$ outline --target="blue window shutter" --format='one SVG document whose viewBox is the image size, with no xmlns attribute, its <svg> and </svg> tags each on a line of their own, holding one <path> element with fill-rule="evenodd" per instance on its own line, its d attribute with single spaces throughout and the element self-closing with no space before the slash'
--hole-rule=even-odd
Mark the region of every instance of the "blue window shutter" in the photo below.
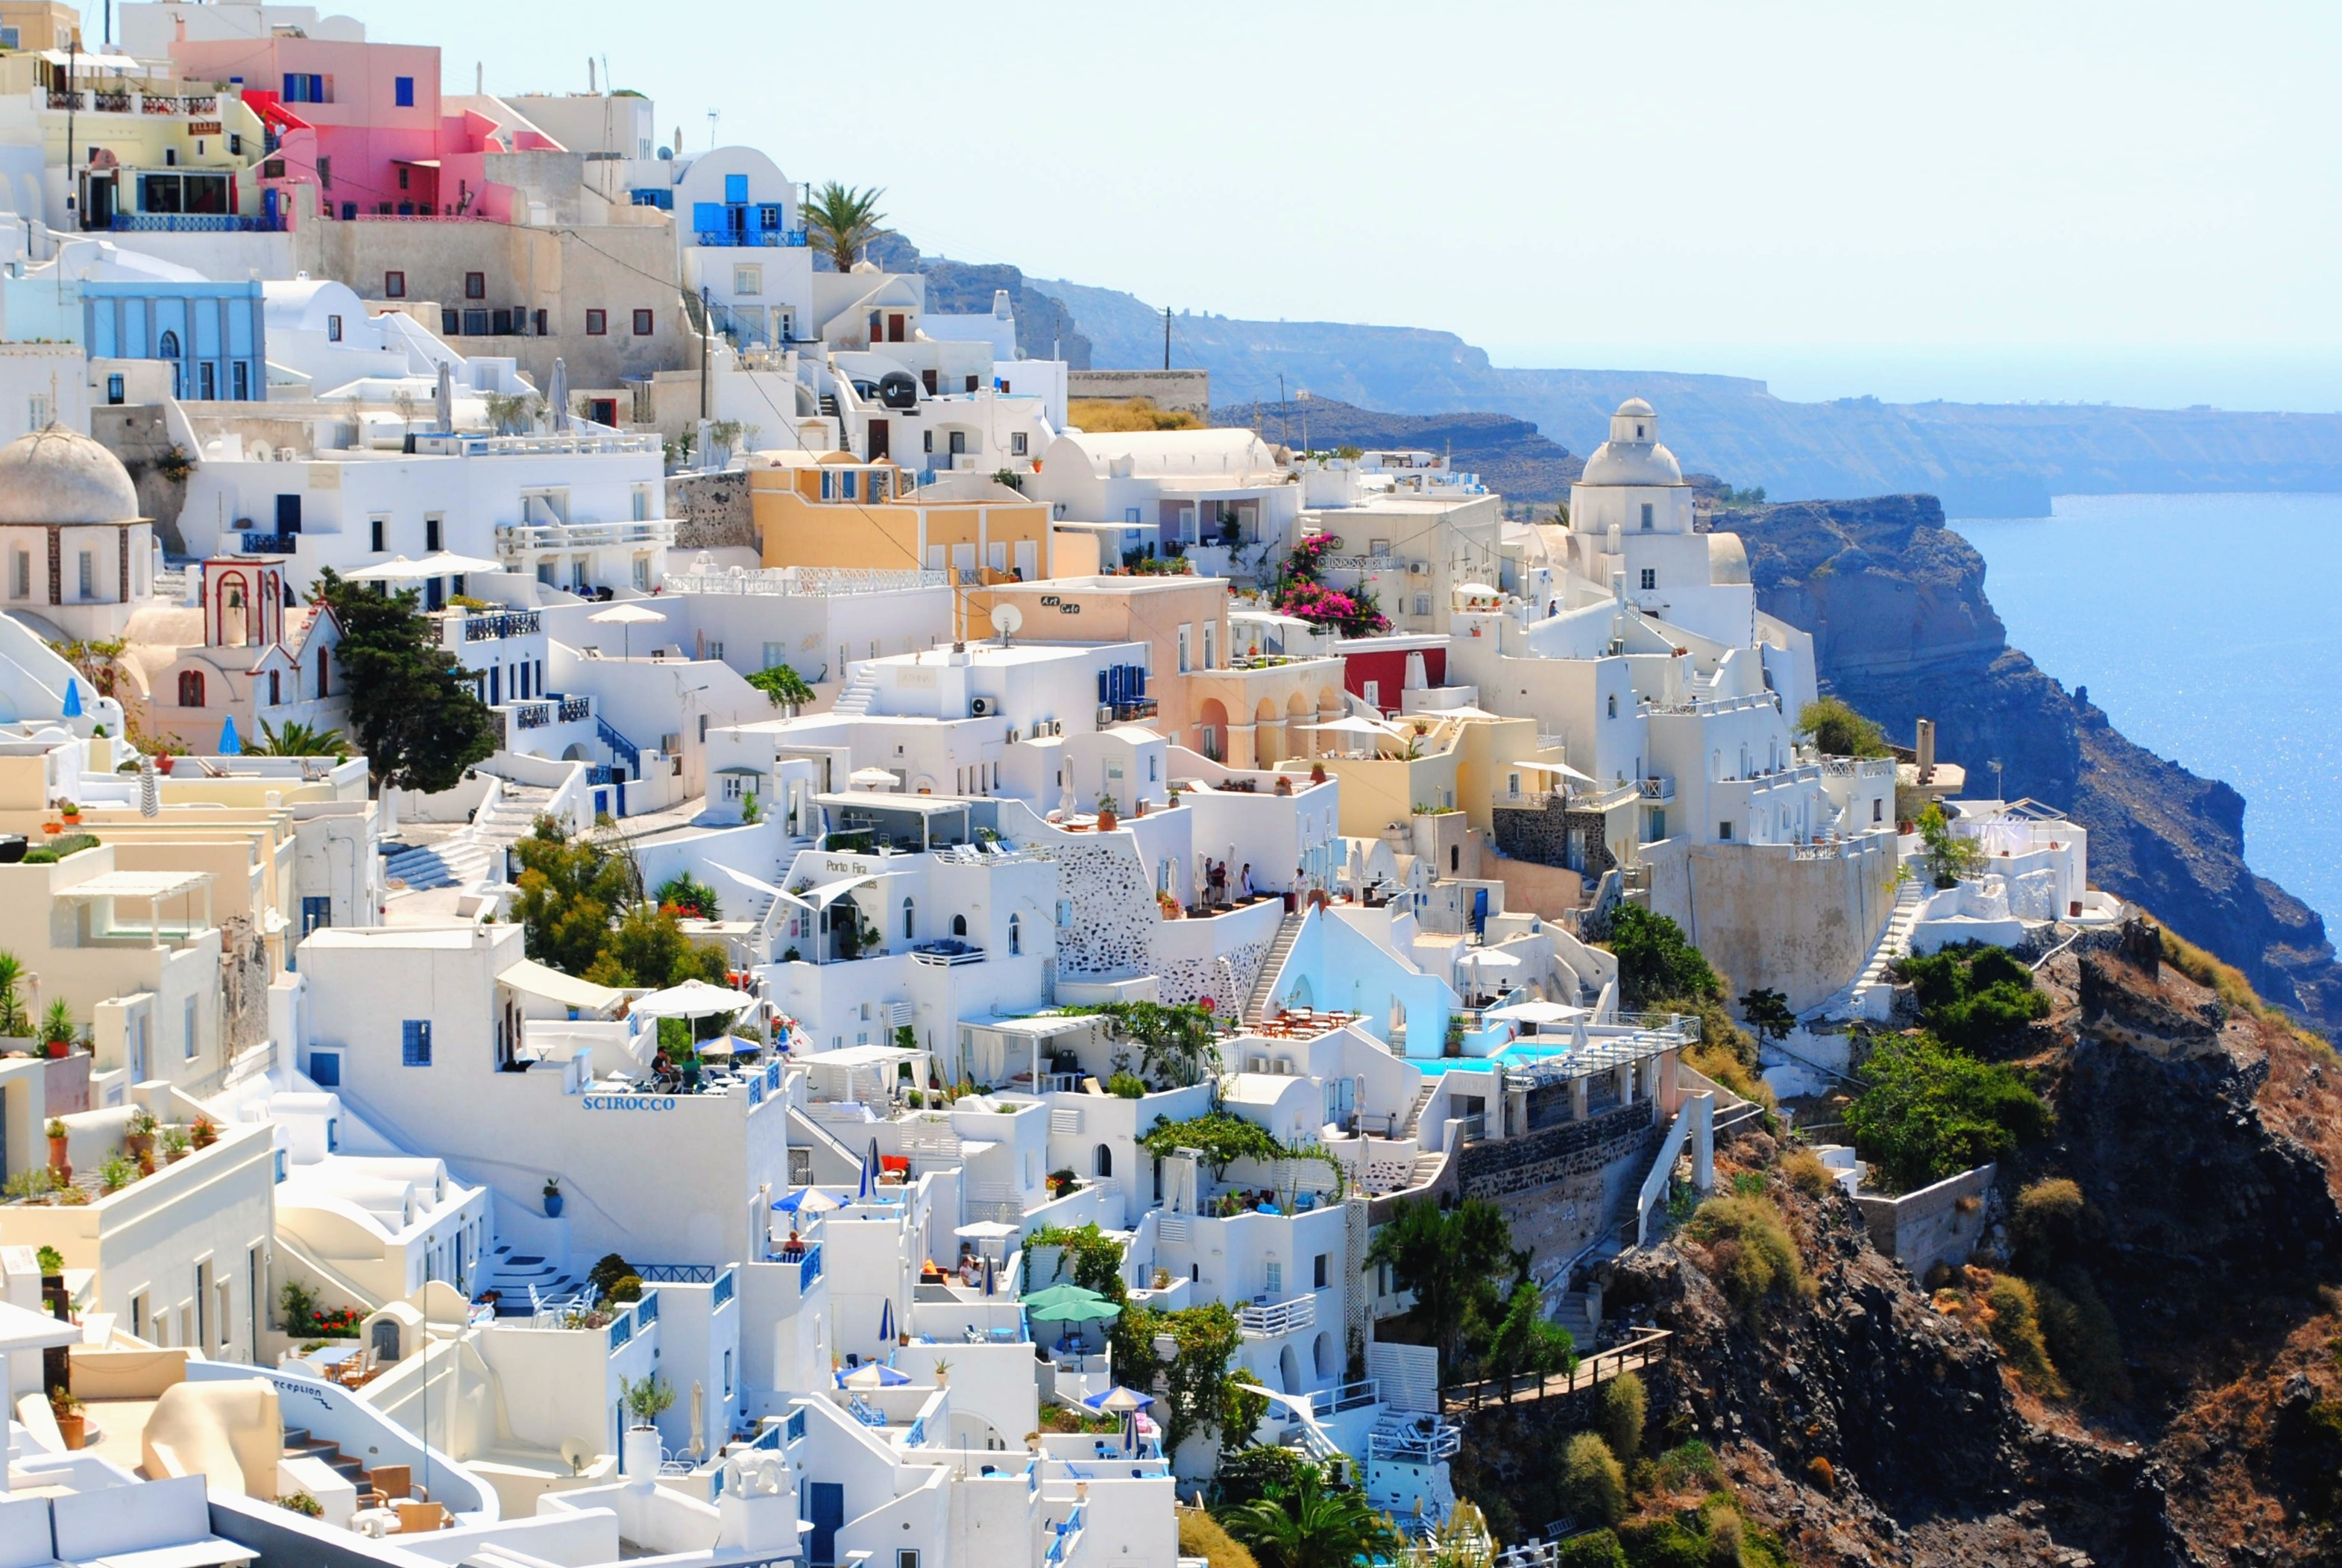
<svg viewBox="0 0 2342 1568">
<path fill-rule="evenodd" d="M 432 1024 L 430 1020 L 407 1020 L 403 1022 L 402 1065 L 429 1067 L 432 1064 Z"/>
<path fill-rule="evenodd" d="M 287 73 L 283 75 L 283 89 L 281 96 L 284 101 L 288 103 L 301 101 L 298 91 L 298 85 L 301 79 L 296 74 Z"/>
<path fill-rule="evenodd" d="M 412 107 L 415 104 L 415 79 L 411 76 L 399 76 L 395 79 L 395 95 L 396 106 Z"/>
<path fill-rule="evenodd" d="M 728 205 L 745 205 L 749 199 L 747 176 L 744 174 L 732 174 L 725 175 L 725 202 Z"/>
<path fill-rule="evenodd" d="M 727 226 L 724 208 L 720 203 L 694 203 L 693 213 L 693 227 L 696 233 L 720 233 Z"/>
</svg>

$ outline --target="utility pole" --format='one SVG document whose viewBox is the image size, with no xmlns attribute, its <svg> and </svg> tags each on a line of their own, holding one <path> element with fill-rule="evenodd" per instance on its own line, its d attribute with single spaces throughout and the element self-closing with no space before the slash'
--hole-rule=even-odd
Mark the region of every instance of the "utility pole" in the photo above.
<svg viewBox="0 0 2342 1568">
<path fill-rule="evenodd" d="M 1166 371 L 1170 368 L 1171 350 L 1172 315 L 1171 307 L 1166 305 L 1164 313 L 1165 319 L 1164 333 L 1164 362 L 1163 368 Z"/>
<path fill-rule="evenodd" d="M 69 40 L 66 78 L 67 107 L 68 111 L 66 159 L 67 201 L 69 208 L 77 207 L 75 185 L 77 174 L 75 158 L 75 112 L 77 105 L 77 94 L 74 79 L 78 50 L 78 36 L 76 32 Z M 77 215 L 74 227 L 85 227 Z"/>
<path fill-rule="evenodd" d="M 1280 414 L 1280 444 L 1289 446 L 1288 414 L 1286 406 L 1286 378 L 1284 373 L 1278 374 Z"/>
</svg>

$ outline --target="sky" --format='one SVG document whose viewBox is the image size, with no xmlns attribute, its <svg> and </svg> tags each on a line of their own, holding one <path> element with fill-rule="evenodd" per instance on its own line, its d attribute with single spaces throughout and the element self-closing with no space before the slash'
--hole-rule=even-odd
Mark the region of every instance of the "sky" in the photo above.
<svg viewBox="0 0 2342 1568">
<path fill-rule="evenodd" d="M 794 180 L 884 186 L 890 219 L 926 251 L 1131 291 L 1151 303 L 1236 316 L 1371 322 L 1449 329 L 1506 363 L 1717 371 L 1767 376 L 1784 394 L 2076 399 L 2342 408 L 2342 296 L 2330 274 L 2342 237 L 2342 6 L 2330 4 L 2084 4 L 1502 3 L 1058 4 L 807 3 L 355 0 L 373 38 L 440 45 L 449 90 L 584 90 L 589 53 L 656 102 L 663 135 L 761 145 Z"/>
</svg>

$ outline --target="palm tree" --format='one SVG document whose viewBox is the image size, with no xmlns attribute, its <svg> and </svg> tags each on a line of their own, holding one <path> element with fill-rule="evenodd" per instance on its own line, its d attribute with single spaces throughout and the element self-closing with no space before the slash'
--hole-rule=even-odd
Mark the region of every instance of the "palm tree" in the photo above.
<svg viewBox="0 0 2342 1568">
<path fill-rule="evenodd" d="M 17 994 L 25 972 L 21 960 L 12 954 L 0 951 L 0 1035 L 21 1039 L 33 1034 L 33 1025 Z"/>
<path fill-rule="evenodd" d="M 886 215 L 876 205 L 885 191 L 877 186 L 860 191 L 832 181 L 820 187 L 803 209 L 806 225 L 830 256 L 837 273 L 849 272 L 869 242 L 886 231 L 882 226 Z"/>
<path fill-rule="evenodd" d="M 262 741 L 251 748 L 255 754 L 292 757 L 331 755 L 345 761 L 351 754 L 348 742 L 338 729 L 319 730 L 298 720 L 289 720 L 280 728 L 272 728 L 265 718 L 261 720 Z"/>
<path fill-rule="evenodd" d="M 1220 1518 L 1227 1532 L 1249 1548 L 1261 1568 L 1347 1568 L 1374 1555 L 1386 1553 L 1397 1544 L 1397 1533 L 1386 1516 L 1376 1512 L 1360 1491 L 1329 1489 L 1315 1467 L 1303 1472 L 1291 1487 L 1271 1484 L 1257 1500 L 1227 1510 Z"/>
</svg>

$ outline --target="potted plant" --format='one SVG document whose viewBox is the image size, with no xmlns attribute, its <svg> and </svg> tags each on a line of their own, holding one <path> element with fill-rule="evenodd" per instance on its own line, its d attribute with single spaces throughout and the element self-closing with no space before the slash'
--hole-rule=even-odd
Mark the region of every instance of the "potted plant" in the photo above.
<svg viewBox="0 0 2342 1568">
<path fill-rule="evenodd" d="M 54 1059 L 61 1059 L 69 1054 L 75 1032 L 71 1008 L 65 1001 L 60 999 L 52 1003 L 43 1014 L 41 1036 L 45 1054 Z"/>
<path fill-rule="evenodd" d="M 280 1507 L 310 1518 L 322 1518 L 324 1511 L 321 1503 L 312 1495 L 305 1492 L 298 1492 L 278 1500 Z"/>
<path fill-rule="evenodd" d="M 70 1180 L 72 1170 L 67 1158 L 69 1129 L 61 1118 L 50 1118 L 46 1124 L 45 1133 L 49 1148 L 49 1167 L 61 1186 Z"/>
<path fill-rule="evenodd" d="M 79 1450 L 84 1444 L 86 1430 L 86 1420 L 82 1402 L 67 1389 L 60 1387 L 50 1392 L 49 1398 L 53 1412 L 66 1448 L 70 1451 Z"/>
<path fill-rule="evenodd" d="M 45 1286 L 53 1283 L 61 1288 L 65 1263 L 63 1254 L 53 1246 L 45 1243 L 38 1248 L 36 1253 L 37 1264 Z"/>
<path fill-rule="evenodd" d="M 190 1132 L 185 1127 L 173 1125 L 162 1134 L 162 1145 L 166 1164 L 175 1164 L 184 1159 L 192 1152 L 192 1141 Z"/>
<path fill-rule="evenodd" d="M 622 1398 L 626 1410 L 635 1417 L 634 1429 L 640 1430 L 654 1426 L 657 1417 L 671 1408 L 676 1400 L 676 1390 L 658 1373 L 653 1372 L 639 1380 L 622 1380 Z"/>
<path fill-rule="evenodd" d="M 157 772 L 167 776 L 172 773 L 175 759 L 173 754 L 163 752 L 155 754 L 155 760 Z"/>
<path fill-rule="evenodd" d="M 933 1370 L 937 1388 L 948 1387 L 948 1378 L 953 1363 L 947 1360 L 940 1359 L 934 1363 Z"/>
<path fill-rule="evenodd" d="M 1313 762 L 1310 773 L 1310 778 L 1313 784 L 1321 784 L 1326 782 L 1327 774 L 1321 762 Z"/>
<path fill-rule="evenodd" d="M 542 1192 L 545 1214 L 550 1218 L 561 1217 L 565 1202 L 557 1176 L 550 1176 L 545 1182 Z"/>
<path fill-rule="evenodd" d="M 193 1147 L 198 1151 L 209 1148 L 217 1141 L 219 1134 L 218 1125 L 206 1116 L 199 1116 L 193 1125 L 190 1135 Z"/>
<path fill-rule="evenodd" d="M 1117 804 L 1111 793 L 1100 796 L 1097 803 L 1097 831 L 1102 832 L 1114 832 L 1118 826 Z"/>
<path fill-rule="evenodd" d="M 140 1168 L 118 1154 L 111 1156 L 102 1164 L 99 1173 L 101 1185 L 105 1193 L 109 1195 L 135 1182 L 141 1174 Z"/>
<path fill-rule="evenodd" d="M 125 1148 L 145 1171 L 151 1173 L 155 1136 L 158 1124 L 151 1112 L 142 1106 L 134 1111 L 127 1125 L 124 1141 Z"/>
<path fill-rule="evenodd" d="M 69 825 L 77 825 L 81 819 L 81 809 L 76 802 L 68 800 L 62 803 L 59 809 L 59 814 L 63 821 Z"/>
</svg>

